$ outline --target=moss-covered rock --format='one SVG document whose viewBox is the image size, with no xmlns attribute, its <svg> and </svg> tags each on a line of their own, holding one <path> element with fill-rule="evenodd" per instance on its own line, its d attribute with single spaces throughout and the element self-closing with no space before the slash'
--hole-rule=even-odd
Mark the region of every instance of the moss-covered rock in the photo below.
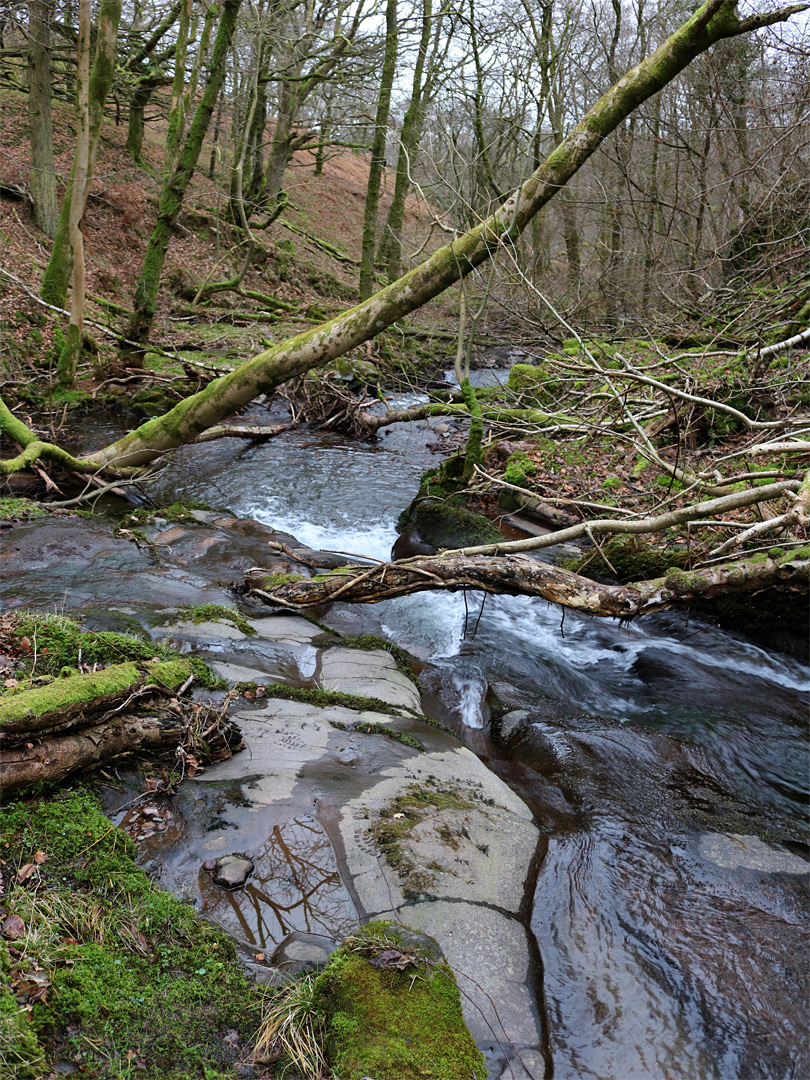
<svg viewBox="0 0 810 1080">
<path fill-rule="evenodd" d="M 486 517 L 465 508 L 463 497 L 456 496 L 448 499 L 418 498 L 399 516 L 398 529 L 402 532 L 408 527 L 425 543 L 437 548 L 453 548 L 496 543 L 503 540 L 503 534 Z"/>
<path fill-rule="evenodd" d="M 327 1061 L 340 1080 L 356 1080 L 371 1076 L 379 1080 L 486 1080 L 486 1066 L 463 1020 L 458 989 L 452 971 L 442 959 L 436 943 L 393 923 L 371 923 L 351 937 L 332 957 L 316 983 L 314 1002 L 324 1019 Z"/>
</svg>

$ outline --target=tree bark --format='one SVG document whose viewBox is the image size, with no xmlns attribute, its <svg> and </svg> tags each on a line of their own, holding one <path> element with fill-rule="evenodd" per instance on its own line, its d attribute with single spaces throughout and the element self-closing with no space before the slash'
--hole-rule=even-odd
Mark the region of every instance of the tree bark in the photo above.
<svg viewBox="0 0 810 1080">
<path fill-rule="evenodd" d="M 397 0 L 386 0 L 386 31 L 384 57 L 377 108 L 365 205 L 361 261 L 358 293 L 361 301 L 367 299 L 373 291 L 374 277 L 374 256 L 376 244 L 378 206 L 385 156 L 388 120 L 398 49 Z"/>
<path fill-rule="evenodd" d="M 89 182 L 92 178 L 106 99 L 115 71 L 117 34 L 121 11 L 121 0 L 102 0 L 98 17 L 98 32 L 95 56 L 89 80 L 89 141 L 87 181 L 84 187 L 84 199 L 79 220 L 83 219 Z M 72 250 L 70 240 L 70 227 L 76 160 L 74 165 L 62 205 L 48 265 L 44 273 L 40 293 L 43 300 L 58 307 L 64 307 L 67 290 L 72 272 Z"/>
<path fill-rule="evenodd" d="M 136 290 L 133 314 L 126 335 L 129 340 L 142 343 L 147 341 L 154 318 L 160 279 L 172 231 L 181 209 L 185 192 L 194 173 L 205 136 L 225 78 L 225 62 L 234 34 L 241 0 L 224 0 L 207 83 L 173 173 L 162 188 L 157 220 L 148 245 Z"/>
<path fill-rule="evenodd" d="M 409 560 L 366 567 L 347 566 L 325 575 L 265 588 L 264 572 L 255 569 L 247 573 L 242 588 L 251 598 L 288 608 L 303 609 L 339 601 L 345 603 L 374 603 L 415 592 L 477 590 L 497 594 L 536 596 L 591 615 L 628 618 L 733 593 L 751 593 L 772 587 L 810 593 L 810 551 L 804 550 L 778 558 L 750 558 L 693 571 L 674 570 L 663 577 L 624 585 L 605 585 L 527 555 L 475 556 L 453 553 L 417 557 Z"/>
<path fill-rule="evenodd" d="M 57 373 L 59 383 L 64 386 L 72 386 L 80 353 L 85 301 L 85 264 L 83 238 L 81 224 L 86 204 L 90 170 L 90 110 L 89 101 L 91 0 L 79 0 L 79 27 L 77 53 L 76 116 L 77 127 L 68 228 L 72 267 L 71 312 L 66 338 L 58 360 Z"/>
<path fill-rule="evenodd" d="M 79 769 L 97 765 L 116 757 L 141 750 L 153 750 L 177 744 L 183 739 L 184 725 L 178 716 L 171 719 L 127 715 L 119 717 L 90 728 L 47 739 L 34 745 L 22 747 L 0 753 L 0 789 L 9 792 L 41 782 L 57 782 Z"/>
<path fill-rule="evenodd" d="M 51 240 L 55 236 L 58 218 L 58 203 L 53 148 L 53 134 L 51 104 L 51 67 L 50 60 L 51 38 L 49 4 L 43 0 L 28 0 L 29 31 L 29 119 L 31 154 L 30 187 L 34 205 L 34 221 Z"/>
</svg>

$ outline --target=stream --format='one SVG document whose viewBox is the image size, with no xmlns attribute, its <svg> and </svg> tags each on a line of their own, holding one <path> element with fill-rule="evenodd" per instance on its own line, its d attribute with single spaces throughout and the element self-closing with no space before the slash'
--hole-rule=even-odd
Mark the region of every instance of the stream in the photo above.
<svg viewBox="0 0 810 1080">
<path fill-rule="evenodd" d="M 428 663 L 422 677 L 431 714 L 454 727 L 469 745 L 528 805 L 543 836 L 535 867 L 528 867 L 524 920 L 533 939 L 535 1004 L 544 1022 L 546 1075 L 571 1080 L 744 1080 L 807 1077 L 807 869 L 807 707 L 810 671 L 803 663 L 696 618 L 666 612 L 629 625 L 578 616 L 532 598 L 432 593 L 357 608 L 335 604 L 323 621 L 343 634 L 380 633 Z M 314 547 L 386 560 L 396 536 L 396 517 L 409 503 L 445 432 L 430 422 L 384 428 L 377 443 L 363 444 L 332 434 L 297 429 L 261 446 L 226 440 L 180 450 L 149 490 L 159 504 L 194 500 L 227 508 Z M 491 704 L 497 699 L 507 710 L 499 737 L 490 735 Z M 43 600 L 21 578 L 16 603 Z M 69 604 L 88 598 L 94 586 L 84 579 Z M 307 837 L 315 826 L 303 817 L 294 826 Z M 334 904 L 342 903 L 339 880 L 333 875 Z M 93 443 L 107 436 L 95 428 Z"/>
<path fill-rule="evenodd" d="M 757 838 L 805 835 L 807 804 L 807 701 L 810 673 L 804 664 L 693 617 L 667 613 L 627 625 L 579 616 L 527 597 L 480 598 L 438 593 L 412 596 L 361 608 L 335 605 L 326 620 L 344 633 L 380 632 L 434 665 L 426 681 L 444 719 L 530 804 L 549 844 L 537 877 L 529 920 L 539 954 L 538 994 L 545 1012 L 554 1077 L 628 1080 L 632 1077 L 746 1078 L 807 1076 L 806 934 L 808 846 L 793 839 L 779 848 Z M 313 546 L 387 560 L 396 535 L 395 519 L 413 496 L 438 436 L 427 423 L 389 428 L 374 445 L 351 442 L 340 436 L 299 431 L 249 449 L 226 443 L 181 452 L 160 482 L 162 498 L 214 500 Z M 497 752 L 487 736 L 487 690 L 512 708 L 513 734 Z"/>
</svg>

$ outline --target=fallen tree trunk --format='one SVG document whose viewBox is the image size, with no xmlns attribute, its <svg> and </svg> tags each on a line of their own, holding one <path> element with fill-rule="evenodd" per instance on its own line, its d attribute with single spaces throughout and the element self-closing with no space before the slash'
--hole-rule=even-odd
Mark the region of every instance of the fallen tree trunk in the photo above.
<svg viewBox="0 0 810 1080">
<path fill-rule="evenodd" d="M 603 95 L 527 180 L 500 205 L 494 214 L 369 299 L 327 322 L 265 350 L 174 407 L 169 413 L 150 420 L 133 432 L 78 462 L 59 448 L 38 439 L 37 435 L 0 406 L 0 430 L 24 449 L 20 455 L 2 465 L 3 473 L 14 472 L 46 457 L 82 471 L 134 469 L 156 459 L 166 451 L 185 444 L 256 397 L 309 370 L 345 354 L 448 289 L 502 249 L 511 250 L 522 230 L 599 148 L 603 141 L 641 104 L 662 89 L 694 59 L 716 43 L 785 20 L 810 6 L 806 1 L 779 10 L 738 18 L 734 0 L 707 0 L 657 50 L 634 67 Z M 168 242 L 163 215 L 159 222 L 160 244 Z M 152 301 L 147 299 L 139 307 L 148 315 Z M 140 314 L 134 313 L 132 326 L 141 326 Z M 140 331 L 129 333 L 129 340 L 141 340 Z"/>
<path fill-rule="evenodd" d="M 475 556 L 452 552 L 366 567 L 346 566 L 328 574 L 294 580 L 273 587 L 271 577 L 260 570 L 248 571 L 241 588 L 246 594 L 265 603 L 302 609 L 339 601 L 346 603 L 372 603 L 420 591 L 473 589 L 496 594 L 536 596 L 591 615 L 619 617 L 625 619 L 675 606 L 683 606 L 730 593 L 752 593 L 767 588 L 788 589 L 805 593 L 810 592 L 810 548 L 776 557 L 758 556 L 691 571 L 674 570 L 660 578 L 623 585 L 602 584 L 527 555 Z"/>
<path fill-rule="evenodd" d="M 127 706 L 132 702 L 155 692 L 178 690 L 193 674 L 187 661 L 179 659 L 141 664 L 130 662 L 112 665 L 97 672 L 72 675 L 10 696 L 0 702 L 0 744 L 6 747 L 43 731 L 52 731 L 98 722 L 99 714 L 106 714 Z"/>
<path fill-rule="evenodd" d="M 47 739 L 33 745 L 31 743 L 0 753 L 0 789 L 6 793 L 41 782 L 57 782 L 81 768 L 98 765 L 121 755 L 141 750 L 154 750 L 180 744 L 184 736 L 185 726 L 179 716 L 167 717 L 122 715 L 99 725 Z"/>
</svg>

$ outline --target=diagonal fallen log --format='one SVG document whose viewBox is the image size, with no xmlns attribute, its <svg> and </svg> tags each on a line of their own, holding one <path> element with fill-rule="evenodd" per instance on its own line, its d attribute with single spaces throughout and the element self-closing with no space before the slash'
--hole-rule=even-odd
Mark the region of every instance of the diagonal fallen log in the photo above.
<svg viewBox="0 0 810 1080">
<path fill-rule="evenodd" d="M 300 610 L 339 601 L 346 603 L 372 603 L 421 591 L 474 589 L 492 593 L 536 596 L 591 615 L 629 618 L 675 606 L 683 606 L 731 593 L 752 593 L 769 587 L 810 593 L 810 549 L 805 548 L 773 558 L 766 554 L 690 571 L 674 570 L 659 578 L 622 585 L 606 585 L 524 554 L 473 556 L 452 552 L 366 567 L 348 566 L 314 577 L 297 579 L 274 585 L 272 575 L 259 569 L 249 570 L 244 579 L 240 591 L 262 602 Z"/>
</svg>

